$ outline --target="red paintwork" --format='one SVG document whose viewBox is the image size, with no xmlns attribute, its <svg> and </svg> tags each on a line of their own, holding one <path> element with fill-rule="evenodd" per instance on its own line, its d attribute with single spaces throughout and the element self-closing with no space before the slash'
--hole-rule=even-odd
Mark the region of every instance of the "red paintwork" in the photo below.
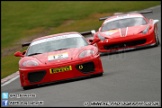
<svg viewBox="0 0 162 108">
<path fill-rule="evenodd" d="M 128 16 L 140 16 L 144 18 L 147 23 L 147 25 L 133 26 L 131 27 L 113 30 L 111 31 L 101 32 L 101 29 L 105 22 L 106 23 L 108 21 L 113 20 L 118 17 L 116 16 L 115 16 L 108 18 L 104 21 L 102 25 L 99 29 L 94 35 L 94 39 L 97 38 L 98 38 L 98 34 L 99 32 L 101 36 L 106 37 L 107 38 L 103 41 L 98 42 L 96 45 L 98 46 L 99 52 L 108 53 L 117 52 L 124 49 L 134 48 L 135 50 L 138 47 L 149 45 L 152 45 L 156 43 L 156 41 L 155 37 L 156 37 L 155 33 L 155 29 L 158 29 L 157 24 L 158 23 L 154 24 L 153 23 L 153 19 L 148 19 L 142 15 L 140 14 L 131 14 Z M 128 42 L 136 40 L 140 40 L 141 39 L 146 39 L 146 42 L 143 44 L 136 45 L 132 46 L 129 46 L 117 48 L 105 49 L 104 46 L 107 46 L 121 43 L 126 42 Z M 144 30 L 149 24 L 150 27 L 149 32 L 145 34 L 139 33 Z M 108 32 L 112 32 L 113 34 L 108 36 Z M 127 32 L 126 34 L 126 30 L 127 28 Z M 121 35 L 124 34 L 124 36 Z"/>
<path fill-rule="evenodd" d="M 102 65 L 97 47 L 96 47 L 93 45 L 89 45 L 81 48 L 73 48 L 64 50 L 49 52 L 37 55 L 30 56 L 26 56 L 22 57 L 21 58 L 19 62 L 19 69 L 21 86 L 24 87 L 41 84 L 63 80 L 68 79 L 76 78 L 85 76 L 89 76 L 95 74 L 99 74 L 103 73 L 103 70 Z M 44 70 L 46 71 L 46 75 L 45 76 L 41 81 L 33 83 L 30 83 L 27 77 L 29 72 L 39 71 L 40 70 Z M 76 67 L 75 66 L 79 64 L 85 63 L 87 62 L 93 62 L 95 66 L 95 71 L 93 72 L 87 73 L 85 74 L 76 69 Z M 72 66 L 72 70 L 64 72 L 54 73 L 55 74 L 50 74 L 49 69 L 53 68 L 57 68 L 67 66 L 68 66 L 70 65 Z M 62 53 L 68 53 L 68 58 L 50 61 L 48 61 L 48 56 L 51 55 L 60 54 Z M 96 53 L 95 55 L 86 57 L 84 58 L 79 58 L 79 54 L 86 49 L 93 49 Z M 23 68 L 22 63 L 27 60 L 34 60 L 38 62 L 39 64 L 39 66 L 31 67 L 24 67 Z M 53 36 L 57 36 L 55 35 L 49 35 L 51 36 L 46 36 L 42 38 L 39 38 L 40 41 L 40 39 L 47 38 Z M 62 35 L 66 33 L 63 33 L 59 35 Z M 37 40 L 39 40 L 38 39 L 34 39 Z M 72 33 L 74 32 L 69 32 Z"/>
</svg>

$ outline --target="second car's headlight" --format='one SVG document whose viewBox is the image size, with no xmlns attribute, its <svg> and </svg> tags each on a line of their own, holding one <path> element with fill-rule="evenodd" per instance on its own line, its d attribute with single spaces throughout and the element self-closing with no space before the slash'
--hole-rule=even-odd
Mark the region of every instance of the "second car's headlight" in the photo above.
<svg viewBox="0 0 162 108">
<path fill-rule="evenodd" d="M 94 55 L 94 51 L 92 50 L 85 50 L 79 54 L 79 58 L 84 58 L 85 57 Z"/>
<path fill-rule="evenodd" d="M 37 61 L 33 60 L 28 60 L 24 62 L 23 61 L 22 66 L 27 67 L 32 67 L 40 65 L 39 64 Z"/>
<path fill-rule="evenodd" d="M 141 33 L 145 34 L 148 33 L 149 29 L 149 26 L 147 26 Z"/>
<path fill-rule="evenodd" d="M 98 33 L 98 37 L 101 41 L 105 40 L 105 37 L 101 36 L 100 33 Z"/>
</svg>

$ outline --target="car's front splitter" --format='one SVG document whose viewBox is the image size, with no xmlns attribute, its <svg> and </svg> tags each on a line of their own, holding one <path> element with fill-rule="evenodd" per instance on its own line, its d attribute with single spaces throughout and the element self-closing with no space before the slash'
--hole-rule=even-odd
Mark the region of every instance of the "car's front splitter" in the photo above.
<svg viewBox="0 0 162 108">
<path fill-rule="evenodd" d="M 156 46 L 158 45 L 155 43 L 151 44 L 141 46 L 138 46 L 130 48 L 125 48 L 117 50 L 108 51 L 104 50 L 98 50 L 100 51 L 100 55 L 111 54 L 120 53 L 122 52 L 126 52 L 130 51 L 143 49 Z"/>
</svg>

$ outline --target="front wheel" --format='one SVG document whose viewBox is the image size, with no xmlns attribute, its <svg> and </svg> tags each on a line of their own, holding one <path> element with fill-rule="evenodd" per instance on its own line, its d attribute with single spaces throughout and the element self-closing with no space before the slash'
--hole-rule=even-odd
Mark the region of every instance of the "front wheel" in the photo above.
<svg viewBox="0 0 162 108">
<path fill-rule="evenodd" d="M 96 76 L 102 76 L 103 75 L 103 72 L 101 73 L 93 75 L 94 76 L 98 77 Z"/>
<path fill-rule="evenodd" d="M 103 76 L 103 73 L 99 73 L 101 74 L 98 74 L 98 76 Z"/>
<path fill-rule="evenodd" d="M 155 30 L 155 34 L 156 46 L 157 46 L 161 43 L 159 41 L 157 27 Z"/>
<path fill-rule="evenodd" d="M 160 44 L 158 36 L 154 37 L 156 38 L 156 46 L 158 46 Z"/>
<path fill-rule="evenodd" d="M 23 86 L 25 87 L 21 87 L 25 90 L 31 89 L 37 86 Z"/>
</svg>

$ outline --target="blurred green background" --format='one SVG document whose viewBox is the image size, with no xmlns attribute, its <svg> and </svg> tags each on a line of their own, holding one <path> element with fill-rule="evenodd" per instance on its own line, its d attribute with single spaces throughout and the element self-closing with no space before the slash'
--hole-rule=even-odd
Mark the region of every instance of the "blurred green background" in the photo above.
<svg viewBox="0 0 162 108">
<path fill-rule="evenodd" d="M 18 51 L 18 50 L 22 51 L 26 49 L 21 47 L 21 45 L 24 42 L 30 41 L 35 38 L 56 33 L 66 32 L 71 31 L 79 31 L 77 32 L 87 31 L 93 29 L 98 29 L 102 23 L 98 19 L 105 16 L 111 15 L 115 12 L 123 12 L 136 11 L 140 10 L 161 4 L 161 1 L 1 1 L 1 79 L 17 71 L 18 71 L 18 64 L 19 58 L 13 56 L 14 52 Z"/>
</svg>

